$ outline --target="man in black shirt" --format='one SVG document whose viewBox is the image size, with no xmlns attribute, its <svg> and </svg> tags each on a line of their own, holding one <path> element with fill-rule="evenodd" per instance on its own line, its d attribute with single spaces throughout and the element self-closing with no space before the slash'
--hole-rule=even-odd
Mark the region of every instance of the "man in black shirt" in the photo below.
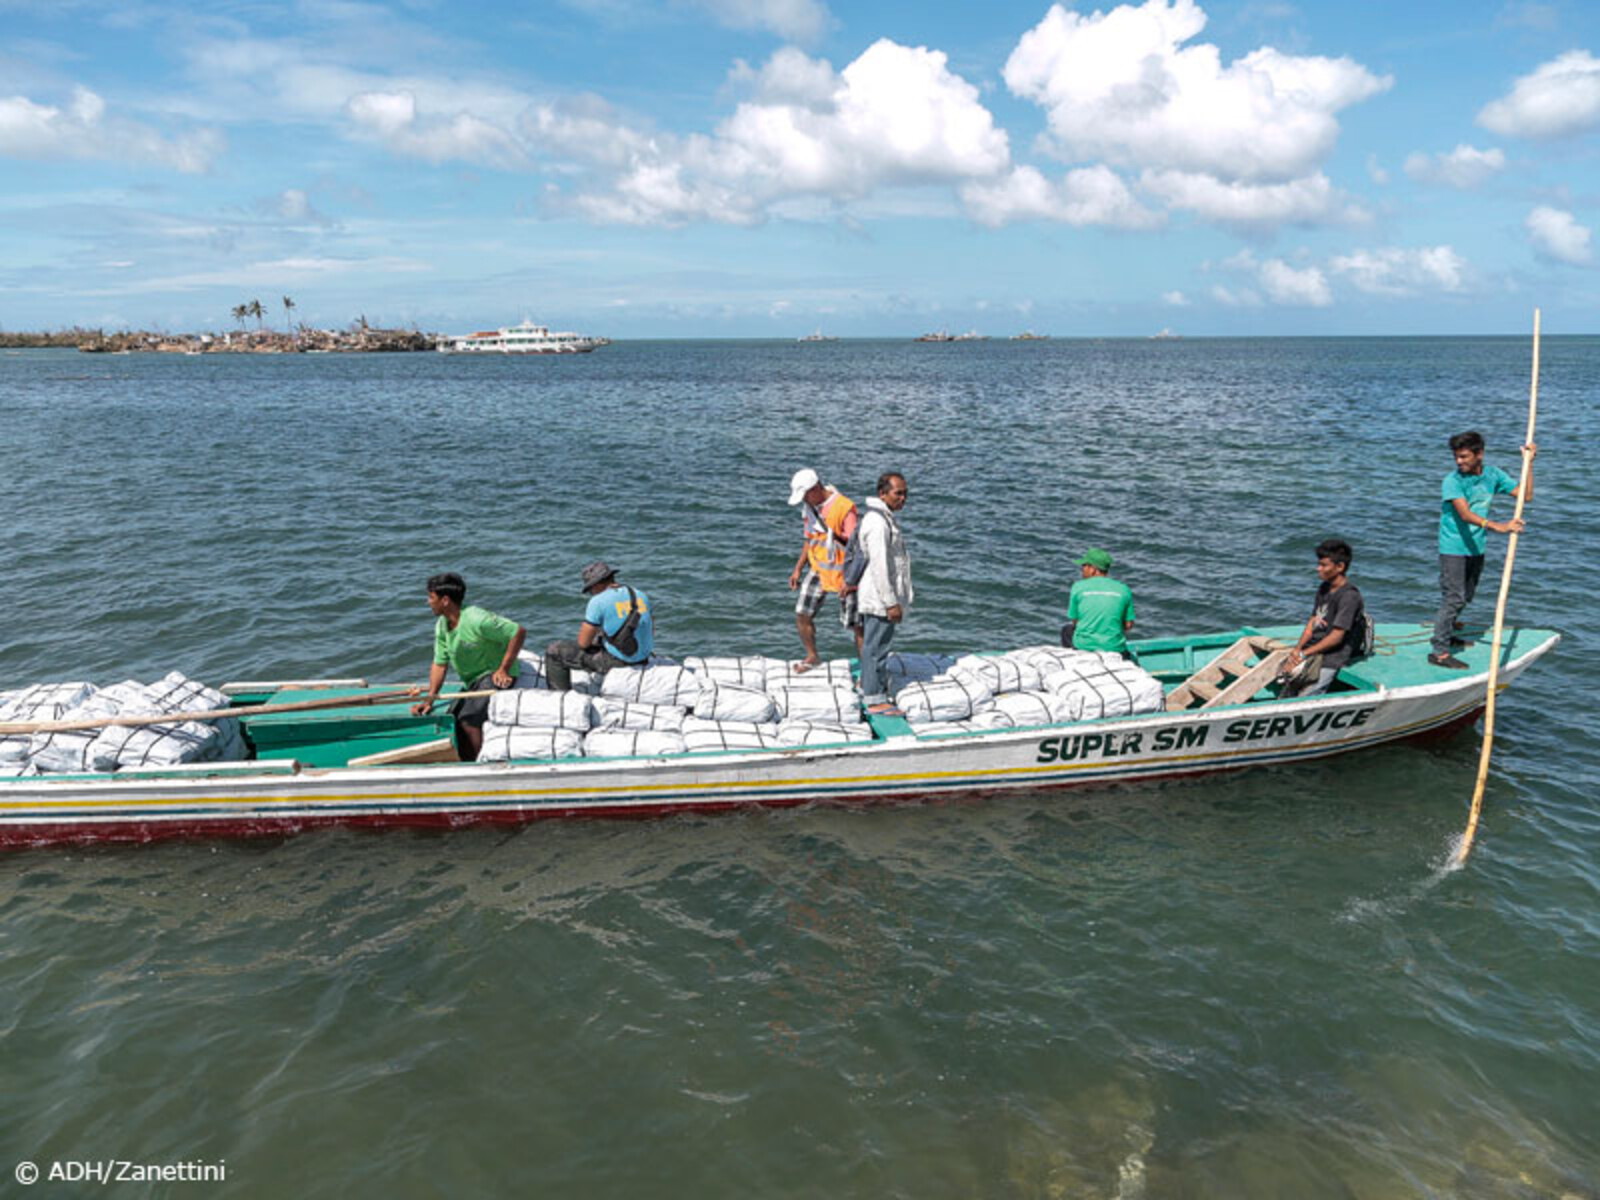
<svg viewBox="0 0 1600 1200">
<path fill-rule="evenodd" d="M 1321 582 L 1316 594 L 1313 611 L 1294 649 L 1285 661 L 1285 672 L 1291 676 L 1280 696 L 1316 695 L 1328 691 L 1338 671 L 1352 659 L 1354 648 L 1354 633 L 1364 616 L 1364 605 L 1360 591 L 1346 578 L 1353 552 L 1347 542 L 1329 538 L 1316 547 L 1317 573 Z"/>
</svg>

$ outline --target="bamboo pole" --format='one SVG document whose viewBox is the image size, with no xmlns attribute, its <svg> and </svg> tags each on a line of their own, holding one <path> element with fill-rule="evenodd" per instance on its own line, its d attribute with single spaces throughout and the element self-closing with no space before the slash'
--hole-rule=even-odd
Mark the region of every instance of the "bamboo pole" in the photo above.
<svg viewBox="0 0 1600 1200">
<path fill-rule="evenodd" d="M 1499 589 L 1492 635 L 1492 646 L 1485 707 L 1484 730 L 1477 776 L 1467 825 L 1453 861 L 1456 866 L 1464 864 L 1470 852 L 1480 817 L 1492 751 L 1503 623 L 1518 541 L 1519 533 L 1513 531 L 1509 536 Z M 1540 311 L 1534 310 L 1532 369 L 1527 430 L 1522 452 L 1522 464 L 1513 519 L 1520 521 L 1526 499 L 1533 455 L 1528 447 L 1534 443 L 1538 392 L 1540 334 Z"/>
<path fill-rule="evenodd" d="M 111 727 L 131 727 L 175 724 L 193 721 L 211 721 L 237 717 L 367 706 L 421 698 L 421 689 L 405 688 L 357 696 L 161 714 L 102 718 L 90 720 L 37 722 L 0 722 L 0 736 L 26 735 L 35 733 L 78 732 Z M 434 703 L 494 695 L 494 688 L 479 691 L 451 693 L 437 697 Z"/>
</svg>

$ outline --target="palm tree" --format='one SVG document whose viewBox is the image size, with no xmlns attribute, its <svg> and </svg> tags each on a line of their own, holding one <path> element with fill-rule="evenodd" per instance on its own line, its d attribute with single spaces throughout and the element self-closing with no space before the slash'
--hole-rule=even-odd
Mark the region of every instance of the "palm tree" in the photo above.
<svg viewBox="0 0 1600 1200">
<path fill-rule="evenodd" d="M 258 320 L 258 330 L 263 327 L 264 308 L 258 299 L 253 299 L 249 307 L 249 314 Z"/>
<path fill-rule="evenodd" d="M 286 295 L 282 297 L 282 303 L 286 313 L 286 327 L 291 334 L 293 333 L 292 318 L 292 311 L 296 306 L 291 297 Z"/>
<path fill-rule="evenodd" d="M 233 307 L 231 311 L 232 316 L 240 324 L 242 330 L 245 317 L 249 315 L 249 307 L 245 304 L 238 304 Z"/>
</svg>

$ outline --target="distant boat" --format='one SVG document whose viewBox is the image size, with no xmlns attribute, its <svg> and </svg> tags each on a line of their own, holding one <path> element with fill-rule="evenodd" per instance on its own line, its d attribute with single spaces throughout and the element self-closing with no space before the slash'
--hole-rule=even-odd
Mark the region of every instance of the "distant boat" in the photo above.
<svg viewBox="0 0 1600 1200">
<path fill-rule="evenodd" d="M 913 339 L 917 342 L 937 343 L 954 341 L 957 338 L 947 332 L 942 330 L 937 332 L 924 334 Z"/>
<path fill-rule="evenodd" d="M 1019 340 L 1023 341 L 1040 340 L 1049 340 L 1050 335 L 1040 335 L 1030 330 L 1028 330 L 1012 336 L 1010 340 Z"/>
<path fill-rule="evenodd" d="M 838 340 L 836 336 L 824 335 L 819 329 L 810 334 L 795 339 L 801 343 L 830 342 Z"/>
<path fill-rule="evenodd" d="M 557 354 L 586 353 L 611 343 L 607 338 L 568 332 L 551 332 L 547 327 L 525 320 L 516 326 L 452 337 L 442 337 L 436 348 L 441 353 Z"/>
<path fill-rule="evenodd" d="M 979 334 L 974 329 L 966 333 L 957 335 L 950 339 L 954 341 L 976 341 L 989 340 L 988 336 Z"/>
<path fill-rule="evenodd" d="M 1156 333 L 1149 336 L 1150 340 L 1180 340 L 1182 335 L 1174 333 L 1170 329 L 1165 327 Z"/>
</svg>

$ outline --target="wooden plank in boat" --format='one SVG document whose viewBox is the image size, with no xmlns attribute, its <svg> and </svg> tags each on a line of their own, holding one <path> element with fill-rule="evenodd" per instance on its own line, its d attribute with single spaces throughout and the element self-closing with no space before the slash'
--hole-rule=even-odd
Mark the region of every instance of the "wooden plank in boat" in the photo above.
<svg viewBox="0 0 1600 1200">
<path fill-rule="evenodd" d="M 459 758 L 453 739 L 448 736 L 426 742 L 349 759 L 347 765 L 351 767 L 362 767 L 411 763 L 419 764 L 457 762 Z"/>
</svg>

